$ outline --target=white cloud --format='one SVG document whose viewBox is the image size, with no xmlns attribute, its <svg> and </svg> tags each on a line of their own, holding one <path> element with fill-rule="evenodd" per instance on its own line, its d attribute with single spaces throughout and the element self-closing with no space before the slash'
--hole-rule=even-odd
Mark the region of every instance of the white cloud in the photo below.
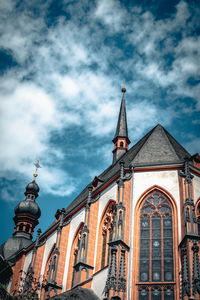
<svg viewBox="0 0 200 300">
<path fill-rule="evenodd" d="M 198 76 L 200 69 L 198 62 L 200 54 L 200 37 L 189 37 L 191 29 L 195 28 L 196 24 L 192 22 L 192 17 L 186 2 L 180 1 L 177 7 L 176 15 L 160 20 L 156 20 L 150 12 L 146 12 L 141 15 L 136 14 L 132 21 L 132 26 L 133 30 L 129 33 L 127 37 L 129 41 L 143 57 L 143 59 L 136 55 L 136 61 L 132 59 L 132 65 L 135 64 L 135 69 L 142 77 L 152 81 L 158 86 L 163 87 L 173 86 L 173 93 L 179 95 L 193 97 L 200 103 L 200 98 L 197 92 L 198 87 L 194 86 L 188 86 L 187 81 L 190 76 Z M 166 61 L 167 57 L 171 57 L 171 66 Z"/>
<path fill-rule="evenodd" d="M 167 89 L 168 97 L 176 95 L 194 97 L 200 101 L 198 86 L 189 87 L 186 83 L 189 76 L 199 74 L 199 66 L 196 62 L 199 55 L 200 39 L 188 36 L 184 32 L 190 29 L 191 24 L 185 27 L 191 15 L 185 2 L 181 1 L 177 7 L 177 12 L 173 17 L 163 20 L 156 20 L 151 12 L 142 12 L 142 8 L 136 7 L 128 12 L 118 1 L 109 1 L 97 1 L 97 6 L 91 6 L 91 10 L 85 14 L 81 3 L 70 7 L 71 19 L 59 17 L 53 27 L 47 27 L 44 17 L 47 11 L 48 3 L 40 9 L 40 17 L 33 16 L 28 9 L 20 10 L 15 10 L 11 1 L 0 4 L 2 8 L 0 30 L 2 37 L 0 41 L 0 47 L 10 50 L 19 66 L 8 71 L 2 78 L 0 96 L 2 117 L 0 121 L 2 130 L 1 141 L 0 161 L 4 172 L 8 178 L 10 172 L 19 172 L 28 176 L 32 160 L 40 156 L 44 168 L 41 171 L 41 187 L 47 192 L 57 195 L 67 195 L 74 189 L 74 182 L 69 180 L 68 170 L 63 170 L 62 163 L 66 157 L 62 149 L 50 143 L 53 132 L 63 132 L 67 127 L 76 126 L 91 136 L 97 138 L 114 133 L 121 96 L 119 84 L 122 82 L 124 74 L 128 74 L 130 80 L 127 93 L 128 116 L 130 139 L 138 139 L 148 129 L 160 122 L 164 125 L 169 125 L 174 118 L 174 114 L 158 107 L 158 103 L 163 100 L 156 97 L 156 88 L 173 86 L 171 94 Z M 165 55 L 171 55 L 173 59 L 170 67 L 165 68 Z M 132 57 L 128 56 L 125 61 L 124 46 L 128 51 L 130 46 L 134 48 Z M 123 47 L 117 44 L 114 36 L 117 32 L 124 41 Z M 183 36 L 176 40 L 175 34 L 181 31 Z M 101 152 L 106 158 L 107 144 Z M 51 167 L 58 159 L 60 163 L 56 168 Z M 110 44 L 105 42 L 105 37 L 111 37 Z M 154 84 L 150 87 L 145 89 L 145 85 L 150 82 Z M 131 76 L 135 78 L 131 87 Z M 140 95 L 135 103 L 134 96 Z M 98 22 L 102 24 L 101 29 Z"/>
<path fill-rule="evenodd" d="M 120 4 L 121 3 L 117 0 L 108 0 L 110 1 L 104 0 L 99 0 L 97 3 L 97 7 L 95 13 L 95 17 L 100 20 L 106 25 L 108 25 L 110 30 L 115 32 L 122 30 L 122 26 L 124 22 L 124 17 L 125 11 Z"/>
<path fill-rule="evenodd" d="M 38 157 L 42 159 L 43 167 L 41 174 L 40 183 L 45 190 L 54 194 L 66 195 L 74 188 L 69 183 L 67 172 L 64 172 L 58 168 L 51 169 L 48 165 L 48 159 L 57 157 L 59 159 L 63 157 L 62 153 L 58 150 L 49 148 L 49 140 L 52 131 L 58 131 L 63 128 L 63 124 L 61 121 L 66 118 L 66 124 L 69 122 L 66 111 L 62 116 L 62 112 L 58 110 L 53 99 L 41 89 L 33 84 L 21 83 L 15 89 L 12 93 L 5 95 L 3 99 L 1 99 L 1 132 L 0 143 L 1 147 L 0 154 L 1 171 L 6 173 L 10 171 L 22 173 L 27 176 L 30 175 L 30 170 L 33 160 Z M 70 125 L 73 122 L 71 114 L 70 116 Z M 63 190 L 68 185 L 68 191 Z"/>
<path fill-rule="evenodd" d="M 145 100 L 140 103 L 135 104 L 128 110 L 127 115 L 129 126 L 129 138 L 133 137 L 131 141 L 135 143 L 142 136 L 147 133 L 147 129 L 151 129 L 159 123 L 160 123 L 164 126 L 168 126 L 171 122 L 173 117 L 173 112 L 168 111 L 168 118 L 165 118 L 166 110 L 168 109 L 158 109 L 155 105 L 148 102 L 148 100 Z"/>
<path fill-rule="evenodd" d="M 193 154 L 198 153 L 200 153 L 200 139 L 195 137 L 196 136 L 192 136 L 190 141 L 187 143 L 186 144 L 187 149 Z"/>
</svg>

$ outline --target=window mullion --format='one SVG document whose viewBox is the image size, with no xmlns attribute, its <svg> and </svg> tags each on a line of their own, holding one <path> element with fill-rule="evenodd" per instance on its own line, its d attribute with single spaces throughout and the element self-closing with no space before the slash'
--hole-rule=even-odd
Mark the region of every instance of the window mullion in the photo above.
<svg viewBox="0 0 200 300">
<path fill-rule="evenodd" d="M 150 225 L 149 232 L 149 280 L 151 283 L 152 279 L 152 216 L 150 216 L 149 220 L 150 218 L 149 227 Z"/>
<path fill-rule="evenodd" d="M 164 300 L 164 287 L 162 287 L 161 290 L 161 299 Z"/>
<path fill-rule="evenodd" d="M 161 215 L 161 281 L 164 281 L 164 248 L 163 233 L 163 218 Z"/>
</svg>

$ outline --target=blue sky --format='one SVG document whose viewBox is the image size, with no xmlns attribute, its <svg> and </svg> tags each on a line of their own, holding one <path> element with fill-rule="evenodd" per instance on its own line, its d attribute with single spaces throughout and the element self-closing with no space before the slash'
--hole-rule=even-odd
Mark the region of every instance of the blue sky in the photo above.
<svg viewBox="0 0 200 300">
<path fill-rule="evenodd" d="M 42 212 L 39 225 L 43 232 L 54 220 L 54 214 L 58 208 L 66 207 L 85 186 L 97 175 L 112 163 L 112 140 L 114 136 L 121 99 L 121 87 L 124 79 L 127 87 L 126 102 L 128 119 L 129 137 L 132 145 L 159 122 L 192 154 L 199 152 L 200 146 L 199 132 L 200 128 L 200 23 L 199 19 L 200 9 L 198 1 L 149 1 L 145 0 L 121 1 L 117 0 L 75 1 L 14 1 L 0 1 L 0 105 L 1 109 L 0 162 L 0 206 L 1 243 L 12 235 L 14 227 L 14 208 L 18 202 L 24 200 L 25 185 L 31 181 L 34 170 L 33 162 L 39 157 L 42 166 L 37 181 L 40 187 L 40 195 L 37 200 Z"/>
</svg>

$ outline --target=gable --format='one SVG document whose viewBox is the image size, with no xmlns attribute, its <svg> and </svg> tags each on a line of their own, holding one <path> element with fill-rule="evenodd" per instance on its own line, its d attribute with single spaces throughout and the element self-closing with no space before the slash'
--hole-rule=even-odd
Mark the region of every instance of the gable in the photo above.
<svg viewBox="0 0 200 300">
<path fill-rule="evenodd" d="M 134 163 L 145 164 L 153 163 L 172 162 L 177 161 L 180 159 L 179 158 L 175 151 L 166 134 L 161 126 L 157 126 L 155 129 L 141 148 L 133 160 Z"/>
</svg>

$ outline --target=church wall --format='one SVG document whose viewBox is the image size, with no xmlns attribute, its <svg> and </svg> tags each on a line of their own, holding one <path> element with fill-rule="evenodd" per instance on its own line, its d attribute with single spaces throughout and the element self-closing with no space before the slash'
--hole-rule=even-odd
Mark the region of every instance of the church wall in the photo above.
<svg viewBox="0 0 200 300">
<path fill-rule="evenodd" d="M 62 284 L 62 291 L 65 291 L 66 289 L 67 281 L 71 274 L 68 274 L 69 266 L 69 264 L 73 264 L 73 262 L 70 262 L 70 255 L 71 251 L 72 243 L 74 239 L 75 234 L 81 222 L 84 222 L 85 215 L 85 211 L 83 207 L 77 214 L 73 216 L 71 221 L 70 224 L 69 237 L 68 241 L 66 258 L 65 263 L 64 274 Z M 70 286 L 69 288 L 71 288 Z M 68 287 L 67 288 L 68 290 Z"/>
<path fill-rule="evenodd" d="M 129 245 L 130 225 L 130 221 L 131 215 L 130 217 L 131 201 L 131 180 L 130 180 L 126 182 L 125 181 L 124 194 L 124 205 L 126 209 L 125 214 L 125 218 L 124 235 L 124 242 L 128 245 Z"/>
<path fill-rule="evenodd" d="M 116 202 L 117 187 L 116 183 L 113 183 L 112 185 L 108 187 L 105 191 L 103 191 L 99 200 L 97 201 L 99 202 L 98 217 L 97 227 L 95 240 L 96 240 L 95 246 L 94 263 L 93 262 L 94 268 L 94 274 L 97 270 L 96 268 L 97 254 L 97 250 L 99 242 L 98 239 L 99 234 L 100 226 L 101 219 L 105 209 L 110 199 L 111 200 L 115 200 Z"/>
<path fill-rule="evenodd" d="M 33 253 L 31 250 L 25 257 L 25 259 L 23 271 L 22 276 L 23 281 L 26 276 L 27 271 L 29 266 L 30 265 Z"/>
<path fill-rule="evenodd" d="M 21 277 L 21 273 L 20 272 L 23 268 L 24 267 L 25 255 L 22 255 L 17 261 L 13 268 L 13 272 L 12 281 L 10 289 L 10 293 L 12 294 L 16 291 L 19 291 L 20 286 L 21 282 L 20 277 Z"/>
<path fill-rule="evenodd" d="M 179 244 L 181 240 L 181 223 L 180 210 L 181 212 L 180 201 L 179 185 L 178 176 L 178 172 L 173 170 L 174 171 L 160 171 L 144 172 L 140 172 L 134 173 L 133 188 L 133 216 L 132 216 L 134 219 L 134 214 L 135 206 L 137 202 L 145 191 L 156 185 L 164 189 L 171 194 L 171 196 L 175 199 L 177 207 L 178 215 L 178 224 L 179 240 Z"/>
<path fill-rule="evenodd" d="M 37 253 L 35 263 L 34 272 L 34 276 L 38 282 L 39 281 L 42 279 L 41 271 L 42 265 L 44 254 L 45 249 L 45 245 L 41 245 L 43 246 L 37 248 Z"/>
<path fill-rule="evenodd" d="M 64 227 L 63 226 L 62 232 L 60 246 L 60 254 L 58 268 L 57 272 L 57 276 L 56 280 L 58 285 L 62 285 L 63 275 L 64 277 L 65 264 L 67 251 L 68 237 L 69 239 L 70 224 L 69 224 Z M 61 292 L 61 290 L 58 291 Z"/>
<path fill-rule="evenodd" d="M 21 276 L 24 277 L 25 277 L 25 273 L 26 273 L 31 262 L 33 252 L 31 252 L 33 251 L 29 252 L 25 257 L 24 269 L 23 267 L 24 274 Z"/>
<path fill-rule="evenodd" d="M 89 238 L 88 242 L 87 259 L 87 264 L 94 266 L 94 258 L 96 250 L 95 247 L 95 241 L 97 237 L 97 227 L 98 215 L 99 201 L 93 203 L 90 208 L 90 212 L 89 229 Z M 89 273 L 89 277 L 92 275 L 90 270 Z"/>
<path fill-rule="evenodd" d="M 104 298 L 104 294 L 103 293 L 106 282 L 107 277 L 108 273 L 108 268 L 106 268 L 101 271 L 95 274 L 94 273 L 92 284 L 92 288 L 99 298 L 102 299 Z"/>
<path fill-rule="evenodd" d="M 194 202 L 195 204 L 200 197 L 200 177 L 195 175 L 194 174 L 193 183 L 194 198 Z"/>
<path fill-rule="evenodd" d="M 46 267 L 47 260 L 52 249 L 54 244 L 56 243 L 57 232 L 53 232 L 50 236 L 49 235 L 45 244 L 44 255 L 43 255 L 41 271 L 41 275 L 43 276 L 44 275 L 45 265 Z M 42 282 L 42 279 L 41 280 Z"/>
<path fill-rule="evenodd" d="M 131 238 L 133 242 L 132 253 L 129 254 L 129 261 L 133 261 L 132 270 L 132 276 L 133 280 L 128 287 L 129 295 L 136 292 L 134 287 L 136 283 L 138 276 L 139 269 L 137 259 L 137 254 L 139 250 L 139 246 L 137 241 L 138 239 L 138 230 L 139 226 L 136 222 L 137 211 L 135 209 L 138 202 L 144 194 L 146 192 L 155 186 L 159 187 L 170 194 L 176 202 L 177 210 L 177 219 L 175 215 L 175 220 L 178 220 L 178 224 L 174 224 L 175 240 L 176 245 L 177 243 L 177 250 L 179 244 L 181 240 L 181 231 L 180 208 L 180 196 L 179 189 L 178 172 L 173 170 L 168 171 L 156 171 L 138 172 L 133 174 L 133 184 L 132 215 L 131 223 L 134 224 Z M 179 264 L 178 257 L 178 250 L 175 253 L 175 258 L 176 266 L 180 265 Z M 179 270 L 176 270 L 177 275 Z M 179 289 L 178 285 L 176 289 Z"/>
</svg>

